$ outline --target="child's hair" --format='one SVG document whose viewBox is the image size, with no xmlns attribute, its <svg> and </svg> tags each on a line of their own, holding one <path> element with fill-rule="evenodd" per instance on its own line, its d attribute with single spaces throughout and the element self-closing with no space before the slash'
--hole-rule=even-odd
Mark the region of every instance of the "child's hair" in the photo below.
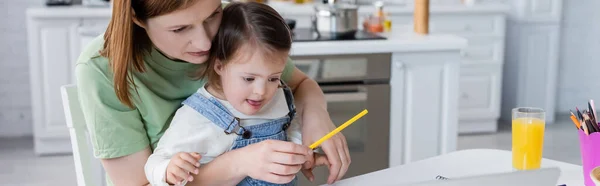
<svg viewBox="0 0 600 186">
<path fill-rule="evenodd" d="M 209 85 L 217 89 L 221 89 L 221 83 L 219 75 L 214 70 L 214 64 L 218 61 L 225 65 L 230 60 L 238 55 L 238 51 L 246 44 L 253 49 L 255 49 L 254 53 L 260 53 L 266 56 L 274 55 L 288 54 L 291 48 L 292 41 L 290 29 L 283 18 L 274 9 L 267 5 L 253 2 L 243 3 L 236 2 L 227 5 L 224 9 L 221 24 L 217 34 L 213 40 L 211 52 L 206 73 Z"/>
</svg>

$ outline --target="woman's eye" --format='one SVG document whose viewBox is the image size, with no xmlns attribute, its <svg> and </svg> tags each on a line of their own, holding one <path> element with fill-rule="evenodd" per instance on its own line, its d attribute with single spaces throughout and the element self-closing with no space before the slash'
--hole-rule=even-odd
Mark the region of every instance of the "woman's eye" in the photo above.
<svg viewBox="0 0 600 186">
<path fill-rule="evenodd" d="M 184 30 L 186 27 L 181 27 L 179 28 L 178 28 L 174 30 L 172 30 L 172 32 L 177 33 L 178 33 Z"/>
<path fill-rule="evenodd" d="M 249 82 L 254 81 L 254 78 L 244 78 L 245 81 Z"/>
<path fill-rule="evenodd" d="M 216 11 L 218 12 L 215 12 L 208 17 L 206 18 L 205 22 L 208 21 L 209 21 L 213 18 L 217 16 L 220 12 L 221 11 Z"/>
<path fill-rule="evenodd" d="M 279 78 L 270 78 L 269 81 L 274 82 L 278 82 L 279 80 Z"/>
</svg>

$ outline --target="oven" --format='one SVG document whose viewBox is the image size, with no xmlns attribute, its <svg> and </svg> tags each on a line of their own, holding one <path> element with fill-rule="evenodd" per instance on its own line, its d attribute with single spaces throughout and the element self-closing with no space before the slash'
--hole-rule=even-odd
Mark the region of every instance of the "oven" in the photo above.
<svg viewBox="0 0 600 186">
<path fill-rule="evenodd" d="M 347 140 L 352 161 L 348 171 L 344 178 L 353 177 L 389 167 L 389 139 L 390 117 L 390 72 L 391 54 L 356 54 L 358 55 L 312 56 L 292 56 L 295 65 L 311 78 L 317 81 L 324 94 L 327 101 L 327 108 L 334 125 L 339 126 L 363 110 L 368 109 L 369 113 L 342 131 Z M 326 183 L 328 172 L 327 167 L 320 167 L 315 170 L 315 183 L 308 182 L 303 176 L 299 175 L 300 185 L 318 185 Z"/>
</svg>

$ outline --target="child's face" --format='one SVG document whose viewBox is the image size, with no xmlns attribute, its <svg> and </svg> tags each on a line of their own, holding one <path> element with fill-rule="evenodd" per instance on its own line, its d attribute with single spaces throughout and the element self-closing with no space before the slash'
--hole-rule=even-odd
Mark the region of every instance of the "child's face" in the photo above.
<svg viewBox="0 0 600 186">
<path fill-rule="evenodd" d="M 252 115 L 257 113 L 265 105 L 270 102 L 276 92 L 279 88 L 281 75 L 284 69 L 287 58 L 287 53 L 283 53 L 277 52 L 273 55 L 265 56 L 258 50 L 252 50 L 245 46 L 240 49 L 239 54 L 225 65 L 216 64 L 215 69 L 220 76 L 223 93 L 228 102 L 232 104 L 235 109 L 247 115 Z"/>
</svg>

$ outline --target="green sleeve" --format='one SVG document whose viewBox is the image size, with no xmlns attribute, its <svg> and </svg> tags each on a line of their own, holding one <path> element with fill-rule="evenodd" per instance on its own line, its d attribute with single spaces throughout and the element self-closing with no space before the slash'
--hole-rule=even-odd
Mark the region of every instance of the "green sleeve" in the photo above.
<svg viewBox="0 0 600 186">
<path fill-rule="evenodd" d="M 138 109 L 131 109 L 120 103 L 113 89 L 112 78 L 109 74 L 106 69 L 103 70 L 89 63 L 79 63 L 76 67 L 77 86 L 80 103 L 85 119 L 95 157 L 104 159 L 120 157 L 132 154 L 140 151 L 149 146 L 149 140 Z"/>
<path fill-rule="evenodd" d="M 284 68 L 282 75 L 282 80 L 287 83 L 288 82 L 291 80 L 293 72 L 295 68 L 295 66 L 291 58 L 288 58 L 288 59 Z"/>
</svg>

